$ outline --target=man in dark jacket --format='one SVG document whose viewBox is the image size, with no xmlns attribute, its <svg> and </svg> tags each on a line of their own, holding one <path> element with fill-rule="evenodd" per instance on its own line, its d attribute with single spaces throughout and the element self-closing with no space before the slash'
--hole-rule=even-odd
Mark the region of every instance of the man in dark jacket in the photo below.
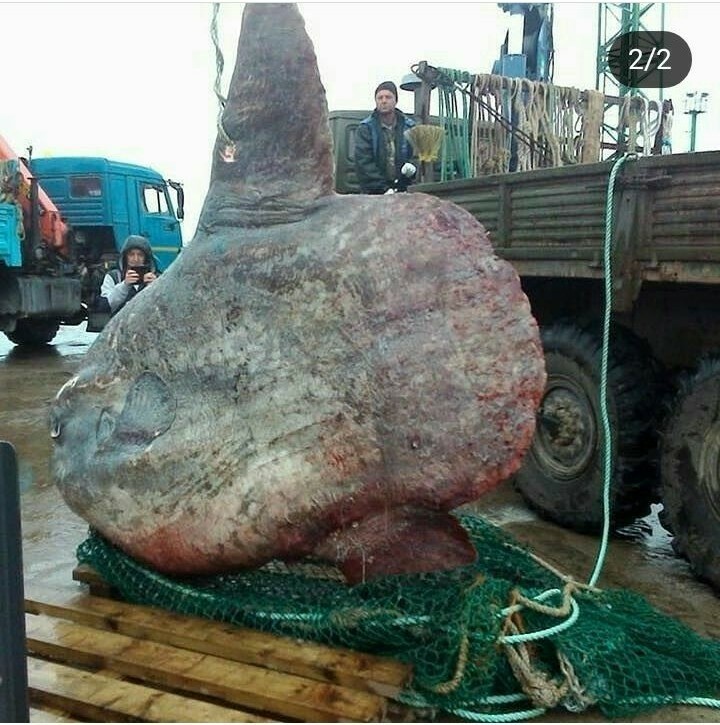
<svg viewBox="0 0 720 725">
<path fill-rule="evenodd" d="M 124 242 L 118 262 L 118 267 L 109 271 L 105 276 L 101 289 L 101 297 L 106 299 L 110 310 L 114 316 L 121 308 L 141 290 L 156 279 L 156 270 L 151 248 L 149 242 L 145 237 L 137 235 L 130 235 Z"/>
<path fill-rule="evenodd" d="M 397 100 L 397 87 L 391 80 L 379 84 L 375 91 L 375 101 L 376 107 L 372 114 L 363 120 L 356 130 L 354 151 L 356 170 L 362 192 L 368 194 L 383 194 L 392 191 L 404 191 L 410 183 L 416 172 L 416 167 L 411 161 L 414 154 L 413 148 L 404 133 L 415 125 L 415 121 L 396 108 Z"/>
</svg>

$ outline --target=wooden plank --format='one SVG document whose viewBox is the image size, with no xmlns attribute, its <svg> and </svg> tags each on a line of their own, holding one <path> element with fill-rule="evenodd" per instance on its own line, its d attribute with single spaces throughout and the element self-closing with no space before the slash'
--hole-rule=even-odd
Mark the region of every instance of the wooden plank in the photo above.
<svg viewBox="0 0 720 725">
<path fill-rule="evenodd" d="M 79 564 L 73 569 L 72 576 L 73 580 L 87 584 L 89 589 L 90 593 L 96 596 L 118 599 L 120 598 L 119 593 L 115 588 L 110 585 L 90 566 L 86 564 Z"/>
<path fill-rule="evenodd" d="M 380 696 L 233 661 L 223 658 L 100 630 L 72 622 L 50 618 L 42 615 L 26 615 L 27 644 L 30 653 L 70 663 L 114 670 L 128 676 L 165 687 L 204 694 L 257 711 L 271 713 L 283 719 L 288 717 L 308 721 L 324 722 L 339 721 L 378 721 L 385 715 L 385 700 Z"/>
<path fill-rule="evenodd" d="M 544 203 L 535 208 L 530 208 L 524 205 L 515 205 L 512 216 L 513 225 L 520 221 L 535 221 L 543 219 L 557 220 L 556 226 L 562 226 L 568 223 L 567 219 L 576 217 L 584 219 L 593 218 L 598 222 L 604 219 L 605 208 L 600 204 L 595 205 L 589 204 L 574 204 L 571 200 L 561 205 L 551 205 Z"/>
<path fill-rule="evenodd" d="M 392 660 L 339 648 L 332 648 L 308 642 L 277 636 L 206 619 L 174 613 L 156 608 L 115 601 L 84 594 L 67 595 L 30 584 L 26 589 L 26 611 L 35 614 L 41 613 L 138 638 L 157 642 L 314 679 L 394 698 L 411 678 L 411 666 Z"/>
<path fill-rule="evenodd" d="M 29 709 L 29 723 L 50 723 L 73 722 L 80 722 L 80 721 L 63 712 L 47 706 L 38 707 L 32 705 Z"/>
<path fill-rule="evenodd" d="M 64 665 L 28 657 L 28 678 L 30 699 L 33 704 L 58 708 L 72 715 L 96 722 L 268 722 L 268 720 L 237 709 L 225 707 L 148 687 L 104 676 L 98 673 L 80 670 Z"/>
</svg>

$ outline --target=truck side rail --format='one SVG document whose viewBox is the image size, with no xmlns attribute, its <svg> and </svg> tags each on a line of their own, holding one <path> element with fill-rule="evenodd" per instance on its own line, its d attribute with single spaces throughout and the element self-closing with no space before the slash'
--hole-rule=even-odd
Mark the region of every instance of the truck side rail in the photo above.
<svg viewBox="0 0 720 725">
<path fill-rule="evenodd" d="M 608 161 L 411 186 L 413 192 L 424 192 L 454 202 L 471 212 L 486 228 L 497 253 L 515 264 L 522 275 L 601 278 L 607 189 L 612 163 Z M 625 273 L 629 270 L 641 280 L 704 282 L 720 280 L 720 152 L 707 152 L 644 157 L 625 164 L 617 179 L 614 206 L 613 249 L 616 260 Z"/>
</svg>

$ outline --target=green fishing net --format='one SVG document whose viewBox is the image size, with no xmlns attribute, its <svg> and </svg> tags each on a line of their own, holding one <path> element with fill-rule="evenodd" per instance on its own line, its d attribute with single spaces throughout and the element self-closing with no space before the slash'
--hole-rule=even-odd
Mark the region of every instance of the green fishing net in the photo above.
<svg viewBox="0 0 720 725">
<path fill-rule="evenodd" d="M 260 630 L 390 657 L 413 665 L 413 681 L 400 700 L 441 716 L 444 711 L 468 719 L 525 719 L 555 706 L 578 712 L 596 706 L 609 718 L 620 718 L 671 703 L 714 704 L 697 698 L 720 698 L 720 643 L 704 639 L 679 622 L 653 609 L 639 596 L 628 591 L 587 589 L 553 572 L 500 529 L 475 515 L 458 516 L 474 542 L 479 557 L 473 565 L 446 572 L 393 576 L 350 587 L 337 577 L 334 569 L 311 562 L 295 566 L 276 564 L 238 574 L 175 580 L 144 567 L 93 532 L 78 548 L 78 561 L 89 564 L 128 601 L 228 622 Z"/>
</svg>

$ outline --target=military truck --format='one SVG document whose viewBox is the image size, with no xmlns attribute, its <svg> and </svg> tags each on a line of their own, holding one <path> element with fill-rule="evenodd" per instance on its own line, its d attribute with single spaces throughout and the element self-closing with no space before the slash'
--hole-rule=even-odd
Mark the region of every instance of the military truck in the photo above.
<svg viewBox="0 0 720 725">
<path fill-rule="evenodd" d="M 687 558 L 697 575 L 720 589 L 720 305 L 716 302 L 720 283 L 720 151 L 642 156 L 624 160 L 619 167 L 612 197 L 613 221 L 609 233 L 612 267 L 610 346 L 607 364 L 612 474 L 611 497 L 612 524 L 616 529 L 650 512 L 651 502 L 663 502 L 661 521 L 673 533 L 675 550 Z M 541 330 L 548 375 L 534 440 L 514 484 L 540 515 L 578 531 L 598 532 L 603 524 L 603 465 L 605 444 L 600 403 L 605 283 L 606 202 L 614 159 L 604 161 L 415 184 L 409 191 L 434 195 L 462 206 L 484 225 L 497 254 L 514 264 Z M 340 194 L 358 191 L 353 166 L 353 132 L 366 112 L 340 111 L 329 114 L 335 142 L 336 186 Z"/>
</svg>

